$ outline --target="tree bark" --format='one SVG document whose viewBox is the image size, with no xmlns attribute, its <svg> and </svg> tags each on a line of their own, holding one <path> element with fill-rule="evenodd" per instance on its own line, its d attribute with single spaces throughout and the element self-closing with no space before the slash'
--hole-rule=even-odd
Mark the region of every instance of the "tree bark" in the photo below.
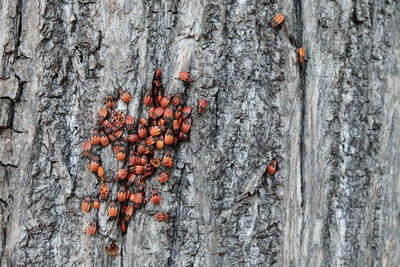
<svg viewBox="0 0 400 267">
<path fill-rule="evenodd" d="M 400 260 L 399 236 L 400 222 L 399 218 L 400 94 L 400 3 L 393 0 L 314 1 L 310 0 L 257 1 L 253 0 L 228 1 L 194 0 L 171 1 L 99 0 L 5 0 L 0 3 L 0 208 L 0 266 L 341 266 L 396 266 Z M 81 198 L 98 194 L 100 182 L 88 169 L 88 162 L 81 157 L 81 143 L 87 139 L 105 96 L 124 86 L 132 95 L 134 100 L 128 105 L 119 102 L 117 107 L 138 117 L 146 111 L 141 104 L 145 90 L 150 89 L 154 69 L 162 69 L 166 93 L 186 92 L 188 104 L 196 105 L 201 96 L 210 100 L 209 110 L 202 116 L 194 115 L 190 139 L 174 150 L 175 165 L 171 179 L 166 186 L 160 186 L 154 177 L 148 182 L 147 193 L 154 187 L 161 188 L 162 200 L 160 207 L 147 205 L 134 215 L 125 237 L 116 229 L 116 221 L 106 220 L 105 205 L 97 212 L 83 213 L 80 209 Z M 118 165 L 110 146 L 101 153 L 106 170 L 116 170 Z M 195 81 L 186 88 L 176 79 L 180 70 L 189 70 Z M 279 160 L 280 169 L 273 177 L 265 173 L 266 165 L 273 159 Z M 104 247 L 113 242 L 121 249 L 119 255 L 113 258 L 104 253 Z M 92 238 L 86 234 L 87 225 L 94 219 L 98 221 L 98 234 Z M 285 15 L 285 23 L 273 29 L 269 23 L 278 12 Z M 172 218 L 163 224 L 153 219 L 157 211 L 169 212 Z M 297 50 L 301 45 L 307 51 L 307 62 L 298 65 Z"/>
</svg>

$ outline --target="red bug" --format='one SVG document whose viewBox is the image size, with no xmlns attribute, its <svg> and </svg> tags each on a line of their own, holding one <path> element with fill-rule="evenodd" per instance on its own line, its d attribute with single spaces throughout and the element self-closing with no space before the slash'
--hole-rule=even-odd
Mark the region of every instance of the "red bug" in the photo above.
<svg viewBox="0 0 400 267">
<path fill-rule="evenodd" d="M 149 131 L 151 136 L 156 136 L 160 135 L 163 131 L 163 128 L 160 126 L 153 126 L 155 127 L 150 127 L 150 130 Z"/>
<path fill-rule="evenodd" d="M 179 74 L 179 78 L 183 81 L 189 83 L 193 82 L 193 81 L 189 73 L 184 71 L 180 71 Z"/>
<path fill-rule="evenodd" d="M 132 206 L 127 206 L 124 212 L 125 216 L 124 215 L 123 221 L 128 222 L 133 214 L 134 210 Z"/>
<path fill-rule="evenodd" d="M 122 127 L 125 122 L 125 118 L 122 112 L 118 110 L 113 110 L 111 114 L 112 119 L 115 125 L 115 126 L 120 127 Z"/>
<path fill-rule="evenodd" d="M 168 172 L 164 172 L 160 173 L 158 177 L 158 181 L 161 183 L 164 183 L 168 181 L 170 176 L 170 173 Z"/>
<path fill-rule="evenodd" d="M 155 107 L 151 107 L 149 110 L 149 118 L 153 118 L 154 114 L 156 108 Z"/>
<path fill-rule="evenodd" d="M 145 170 L 145 167 L 141 165 L 137 165 L 135 166 L 129 167 L 129 171 L 136 174 L 143 174 Z"/>
<path fill-rule="evenodd" d="M 160 69 L 156 69 L 153 79 L 157 80 L 161 80 L 161 76 L 162 74 Z"/>
<path fill-rule="evenodd" d="M 185 140 L 189 138 L 188 135 L 181 131 L 180 133 L 179 131 L 178 139 L 181 140 Z"/>
<path fill-rule="evenodd" d="M 120 161 L 124 161 L 126 157 L 125 147 L 121 146 L 116 154 L 117 160 Z"/>
<path fill-rule="evenodd" d="M 163 97 L 162 92 L 163 91 L 159 90 L 157 95 L 156 98 L 156 103 L 158 103 L 158 105 L 161 101 Z"/>
<path fill-rule="evenodd" d="M 108 196 L 110 189 L 110 187 L 108 183 L 103 182 L 101 185 L 100 190 L 100 196 L 102 200 L 106 200 Z"/>
<path fill-rule="evenodd" d="M 90 210 L 91 206 L 90 202 L 90 198 L 89 197 L 85 197 L 82 202 L 81 207 L 82 211 L 87 212 Z"/>
<path fill-rule="evenodd" d="M 108 208 L 108 213 L 109 217 L 113 218 L 117 216 L 118 212 L 118 209 L 114 201 L 111 201 Z"/>
<path fill-rule="evenodd" d="M 153 163 L 148 163 L 145 167 L 145 171 L 142 177 L 142 179 L 144 179 L 151 176 L 155 173 L 156 169 L 156 168 L 153 164 L 157 165 L 157 162 L 153 160 Z"/>
<path fill-rule="evenodd" d="M 181 120 L 174 120 L 173 123 L 173 129 L 176 133 L 177 132 L 180 130 L 181 126 Z"/>
<path fill-rule="evenodd" d="M 180 104 L 181 101 L 183 96 L 181 95 L 183 94 L 178 93 L 174 95 L 172 102 L 172 104 L 176 106 Z"/>
<path fill-rule="evenodd" d="M 139 136 L 136 134 L 128 134 L 130 135 L 126 136 L 123 138 L 124 142 L 129 143 L 135 143 L 139 141 Z"/>
<path fill-rule="evenodd" d="M 134 127 L 135 121 L 135 117 L 130 115 L 129 115 L 127 116 L 126 116 L 125 120 L 125 124 L 126 128 L 128 131 L 132 131 Z"/>
<path fill-rule="evenodd" d="M 150 106 L 152 103 L 153 98 L 152 95 L 152 91 L 150 90 L 148 90 L 145 95 L 143 100 L 143 104 L 147 106 Z"/>
<path fill-rule="evenodd" d="M 298 47 L 298 51 L 299 63 L 303 63 L 305 60 L 305 52 L 304 48 L 300 47 L 299 49 Z"/>
<path fill-rule="evenodd" d="M 124 235 L 127 231 L 127 225 L 125 221 L 121 221 L 121 230 Z"/>
<path fill-rule="evenodd" d="M 88 157 L 90 154 L 91 147 L 91 143 L 89 141 L 85 141 L 82 146 L 82 153 L 84 157 Z"/>
<path fill-rule="evenodd" d="M 162 108 L 166 108 L 169 104 L 172 96 L 170 95 L 172 94 L 167 94 L 167 95 L 163 97 L 160 101 L 160 105 Z"/>
<path fill-rule="evenodd" d="M 159 204 L 160 202 L 160 194 L 158 190 L 156 189 L 152 189 L 152 191 L 151 202 L 155 205 Z"/>
<path fill-rule="evenodd" d="M 128 182 L 127 180 L 127 185 L 130 186 L 135 180 L 137 176 L 137 175 L 133 173 L 129 173 L 127 178 Z"/>
<path fill-rule="evenodd" d="M 106 106 L 110 109 L 114 109 L 115 107 L 115 101 L 113 97 L 109 95 L 110 96 L 106 96 L 106 98 L 105 102 Z"/>
<path fill-rule="evenodd" d="M 173 112 L 172 108 L 168 107 L 166 109 L 165 107 L 164 113 L 164 117 L 163 117 L 166 122 L 169 122 L 173 120 Z M 161 119 L 160 120 L 161 122 Z"/>
<path fill-rule="evenodd" d="M 120 88 L 119 92 L 121 100 L 127 103 L 129 103 L 131 101 L 131 97 L 130 93 L 125 90 L 121 89 Z"/>
<path fill-rule="evenodd" d="M 160 118 L 160 120 L 159 118 L 156 125 L 161 126 L 165 126 L 166 122 L 167 122 L 164 118 Z M 164 111 L 164 115 L 165 117 L 165 113 Z M 166 111 L 168 109 L 167 107 Z"/>
<path fill-rule="evenodd" d="M 114 153 L 117 153 L 119 150 L 121 146 L 122 148 L 122 145 L 120 141 L 117 141 L 113 143 L 113 149 Z"/>
<path fill-rule="evenodd" d="M 166 145 L 172 145 L 173 143 L 173 133 L 172 129 L 168 129 L 165 135 L 165 136 L 164 140 Z"/>
<path fill-rule="evenodd" d="M 109 145 L 109 141 L 107 137 L 103 131 L 102 131 L 99 133 L 100 137 L 100 143 L 103 144 L 101 145 L 105 147 Z"/>
<path fill-rule="evenodd" d="M 113 142 L 114 142 L 122 136 L 123 132 L 124 131 L 120 129 L 118 130 L 117 130 L 114 132 L 108 135 L 108 138 Z"/>
<path fill-rule="evenodd" d="M 182 119 L 185 119 L 190 115 L 192 108 L 191 106 L 185 106 L 182 111 Z"/>
<path fill-rule="evenodd" d="M 141 203 L 142 205 L 143 199 L 143 193 L 139 192 L 137 193 L 133 193 L 131 194 L 129 199 L 133 202 L 134 206 L 136 209 L 140 208 Z"/>
<path fill-rule="evenodd" d="M 174 163 L 174 160 L 173 159 L 170 151 L 168 151 L 164 154 L 163 161 L 164 162 L 162 162 L 165 167 L 173 167 Z"/>
<path fill-rule="evenodd" d="M 95 209 L 99 209 L 100 207 L 100 202 L 98 198 L 95 198 L 93 201 L 93 208 Z"/>
<path fill-rule="evenodd" d="M 137 148 L 137 153 L 140 155 L 145 153 L 146 151 L 146 144 L 144 140 L 142 140 L 139 144 Z"/>
<path fill-rule="evenodd" d="M 108 127 L 109 125 L 109 121 L 105 119 L 105 120 L 102 121 L 102 126 L 104 127 Z"/>
<path fill-rule="evenodd" d="M 153 120 L 154 118 L 154 120 L 159 118 L 163 116 L 164 112 L 164 108 L 160 107 L 159 107 L 157 108 L 156 108 L 152 117 Z"/>
<path fill-rule="evenodd" d="M 164 138 L 162 135 L 158 137 L 156 144 L 156 148 L 161 150 L 162 149 L 164 148 Z"/>
<path fill-rule="evenodd" d="M 114 178 L 115 181 L 120 180 L 122 180 L 126 178 L 128 174 L 128 171 L 125 169 L 122 169 L 118 170 Z"/>
<path fill-rule="evenodd" d="M 130 165 L 140 165 L 140 158 L 138 154 L 138 153 L 133 150 L 131 150 L 130 155 Z"/>
<path fill-rule="evenodd" d="M 153 87 L 157 88 L 162 87 L 162 84 L 160 80 L 153 80 Z"/>
<path fill-rule="evenodd" d="M 158 213 L 155 215 L 155 219 L 158 221 L 165 221 L 169 219 L 169 215 L 166 213 L 160 212 L 162 213 Z"/>
<path fill-rule="evenodd" d="M 207 107 L 208 107 L 208 103 L 207 99 L 203 98 L 202 98 L 199 103 L 198 112 L 198 113 L 203 114 Z"/>
<path fill-rule="evenodd" d="M 138 191 L 143 193 L 145 190 L 145 183 L 143 179 L 139 179 L 137 183 L 137 187 L 136 188 Z"/>
<path fill-rule="evenodd" d="M 150 160 L 150 164 L 155 167 L 161 166 L 160 165 L 160 159 L 158 158 L 151 158 Z"/>
<path fill-rule="evenodd" d="M 174 138 L 173 145 L 177 145 L 180 139 L 178 137 L 174 136 Z M 181 131 L 180 133 L 182 133 Z"/>
<path fill-rule="evenodd" d="M 101 166 L 99 166 L 97 170 L 97 174 L 99 178 L 101 181 L 105 181 L 105 172 L 103 167 Z"/>
<path fill-rule="evenodd" d="M 278 162 L 276 160 L 272 160 L 269 164 L 266 169 L 266 172 L 270 175 L 274 175 L 278 168 Z"/>
<path fill-rule="evenodd" d="M 114 244 L 110 244 L 110 245 L 105 246 L 105 253 L 108 255 L 113 256 L 117 256 L 119 254 L 119 250 L 118 246 Z"/>
<path fill-rule="evenodd" d="M 96 221 L 91 221 L 89 225 L 87 231 L 90 236 L 92 236 L 96 234 L 97 226 Z"/>
<path fill-rule="evenodd" d="M 123 186 L 121 186 L 118 191 L 117 194 L 117 198 L 119 202 L 124 202 L 127 198 L 128 197 L 127 194 L 126 188 Z"/>
<path fill-rule="evenodd" d="M 275 28 L 276 27 L 284 21 L 284 15 L 282 14 L 277 14 L 273 19 L 271 23 L 272 28 Z"/>
<path fill-rule="evenodd" d="M 147 163 L 147 156 L 143 155 L 140 159 L 140 165 L 145 166 Z"/>
<path fill-rule="evenodd" d="M 92 158 L 90 164 L 90 168 L 89 166 L 90 171 L 94 172 L 98 172 L 97 171 L 100 166 L 100 157 L 96 156 L 92 156 Z"/>
<path fill-rule="evenodd" d="M 146 127 L 148 126 L 148 121 L 144 118 L 143 117 L 139 119 L 139 123 L 140 123 Z"/>
<path fill-rule="evenodd" d="M 103 121 L 104 121 L 107 116 L 108 112 L 107 108 L 101 108 L 99 112 L 98 113 L 98 120 L 102 122 Z"/>
<path fill-rule="evenodd" d="M 177 120 L 179 120 L 180 119 L 182 115 L 183 108 L 184 107 L 180 106 L 176 109 L 174 116 L 174 119 Z"/>
<path fill-rule="evenodd" d="M 91 144 L 96 145 L 98 145 L 100 143 L 100 139 L 98 130 L 93 129 L 91 132 L 91 137 L 90 135 L 91 143 Z"/>
<path fill-rule="evenodd" d="M 182 132 L 186 133 L 190 130 L 192 121 L 189 117 L 187 120 L 186 118 L 185 122 L 184 120 L 182 125 L 181 128 Z"/>
<path fill-rule="evenodd" d="M 146 144 L 147 146 L 151 146 L 151 145 L 155 144 L 158 138 L 153 136 L 151 136 L 146 139 Z"/>
<path fill-rule="evenodd" d="M 147 137 L 147 131 L 145 127 L 142 123 L 139 123 L 138 130 L 138 134 L 141 139 L 143 139 Z"/>
</svg>

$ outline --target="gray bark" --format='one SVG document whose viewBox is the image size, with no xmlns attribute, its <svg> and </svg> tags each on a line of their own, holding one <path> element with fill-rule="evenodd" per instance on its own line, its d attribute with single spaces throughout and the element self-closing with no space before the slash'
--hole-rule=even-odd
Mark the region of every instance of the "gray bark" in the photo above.
<svg viewBox="0 0 400 267">
<path fill-rule="evenodd" d="M 399 236 L 400 212 L 399 158 L 400 78 L 400 5 L 398 1 L 355 0 L 351 1 L 305 0 L 262 1 L 250 0 L 233 1 L 189 0 L 178 1 L 56 0 L 8 0 L 0 2 L 0 202 L 0 266 L 157 266 L 396 266 L 400 260 Z M 148 184 L 148 192 L 154 185 L 162 189 L 162 202 L 159 208 L 148 205 L 133 216 L 126 237 L 115 230 L 115 221 L 106 221 L 103 204 L 99 212 L 84 214 L 79 207 L 84 195 L 97 195 L 100 184 L 81 157 L 81 144 L 88 136 L 105 96 L 123 85 L 135 99 L 128 105 L 119 102 L 118 107 L 132 114 L 143 114 L 142 102 L 143 91 L 150 88 L 152 75 L 157 66 L 161 68 L 166 92 L 183 92 L 186 88 L 176 79 L 179 69 L 189 70 L 195 79 L 186 91 L 189 104 L 196 104 L 200 97 L 206 97 L 211 104 L 204 116 L 194 116 L 190 140 L 173 151 L 176 164 L 169 184 L 160 187 L 154 177 Z M 117 164 L 109 146 L 102 154 L 106 169 L 117 169 Z M 279 159 L 280 169 L 274 177 L 264 174 L 266 165 L 273 158 Z M 114 240 L 121 250 L 117 257 L 106 256 L 103 248 Z M 93 237 L 86 235 L 86 227 L 93 218 L 99 221 L 99 233 Z M 273 30 L 269 25 L 276 13 L 286 14 L 285 24 Z M 305 46 L 308 56 L 307 64 L 297 65 L 297 46 Z M 153 219 L 157 211 L 168 211 L 172 216 L 170 221 L 161 224 Z"/>
</svg>

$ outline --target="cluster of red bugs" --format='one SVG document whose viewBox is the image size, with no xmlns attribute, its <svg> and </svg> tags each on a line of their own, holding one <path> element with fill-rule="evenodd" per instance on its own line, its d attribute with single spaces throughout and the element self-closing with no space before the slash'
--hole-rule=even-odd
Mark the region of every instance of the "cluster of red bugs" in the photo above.
<svg viewBox="0 0 400 267">
<path fill-rule="evenodd" d="M 149 108 L 147 118 L 143 117 L 137 120 L 134 116 L 124 114 L 115 108 L 118 97 L 127 104 L 132 98 L 128 91 L 120 89 L 117 96 L 107 96 L 105 100 L 105 105 L 98 113 L 98 126 L 90 133 L 90 140 L 83 143 L 82 150 L 83 156 L 90 160 L 89 168 L 91 172 L 95 173 L 101 182 L 99 193 L 99 198 L 92 199 L 87 196 L 82 200 L 81 207 L 82 211 L 89 212 L 92 205 L 94 209 L 100 209 L 100 200 L 106 201 L 111 191 L 111 182 L 119 186 L 116 196 L 112 197 L 106 208 L 109 219 L 118 219 L 118 224 L 121 228 L 122 233 L 126 233 L 128 224 L 135 211 L 147 203 L 148 199 L 154 205 L 158 205 L 161 200 L 160 190 L 153 188 L 150 195 L 147 200 L 145 194 L 146 182 L 160 169 L 157 180 L 161 184 L 166 183 L 170 178 L 170 170 L 174 165 L 174 160 L 171 151 L 172 147 L 189 138 L 189 134 L 192 122 L 191 116 L 192 106 L 184 104 L 184 95 L 179 93 L 172 95 L 163 93 L 162 77 L 160 69 L 156 69 L 152 83 L 152 89 L 146 92 L 142 103 Z M 100 156 L 91 153 L 92 146 L 106 147 L 111 144 L 118 161 L 126 163 L 124 168 L 119 169 L 112 179 L 108 179 L 102 165 Z M 181 71 L 178 77 L 187 85 L 191 83 L 192 79 L 189 73 Z M 203 97 L 198 104 L 198 113 L 204 113 L 208 105 L 208 101 Z M 87 231 L 90 236 L 96 235 L 97 224 L 95 220 L 89 223 Z M 169 219 L 169 213 L 160 212 L 155 215 L 156 221 L 165 221 Z M 163 155 L 158 159 L 157 155 Z"/>
<path fill-rule="evenodd" d="M 282 23 L 283 23 L 285 16 L 282 14 L 277 14 L 275 16 L 271 22 L 271 27 L 274 28 L 275 28 Z M 299 47 L 297 50 L 298 54 L 298 60 L 300 64 L 304 62 L 306 60 L 306 56 L 305 51 L 303 47 Z"/>
</svg>

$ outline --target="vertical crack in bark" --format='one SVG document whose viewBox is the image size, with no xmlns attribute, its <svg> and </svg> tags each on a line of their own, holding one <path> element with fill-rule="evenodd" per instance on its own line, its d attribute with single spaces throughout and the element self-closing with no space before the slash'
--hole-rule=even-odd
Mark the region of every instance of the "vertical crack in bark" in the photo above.
<svg viewBox="0 0 400 267">
<path fill-rule="evenodd" d="M 15 33 L 15 35 L 14 62 L 15 62 L 18 57 L 18 52 L 20 44 L 20 40 L 22 31 L 22 1 L 24 0 L 17 0 L 16 11 Z"/>
<path fill-rule="evenodd" d="M 186 165 L 185 163 L 184 166 L 181 172 L 178 183 L 177 188 L 177 203 L 175 219 L 173 222 L 173 232 L 171 240 L 171 254 L 167 262 L 168 266 L 174 266 L 175 264 L 175 259 L 177 252 L 176 247 L 179 223 L 180 223 L 180 212 L 182 199 L 181 194 L 182 196 L 182 180 L 185 173 L 185 169 Z"/>
<path fill-rule="evenodd" d="M 300 144 L 300 166 L 301 198 L 302 222 L 300 242 L 302 244 L 303 240 L 304 222 L 305 193 L 304 169 L 305 153 L 305 145 L 304 141 L 305 135 L 306 106 L 306 80 L 305 74 L 306 62 L 302 63 L 299 63 L 300 68 L 300 85 L 299 83 L 301 94 L 301 121 Z M 296 30 L 297 34 L 297 45 L 302 48 L 303 40 L 303 27 L 302 8 L 302 4 L 301 0 L 295 0 L 295 8 L 296 16 L 297 24 L 296 22 L 297 28 Z"/>
</svg>

